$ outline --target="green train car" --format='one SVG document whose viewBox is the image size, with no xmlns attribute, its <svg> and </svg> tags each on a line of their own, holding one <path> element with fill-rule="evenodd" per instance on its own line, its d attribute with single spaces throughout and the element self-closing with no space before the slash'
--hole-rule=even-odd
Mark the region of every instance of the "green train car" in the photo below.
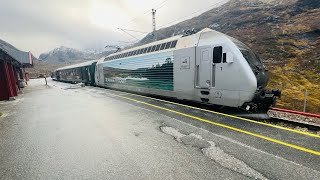
<svg viewBox="0 0 320 180">
<path fill-rule="evenodd" d="M 95 73 L 96 64 L 98 60 L 92 60 L 94 61 L 90 61 L 78 64 L 68 66 L 61 68 L 58 69 L 53 72 L 51 77 L 54 80 L 71 83 L 85 83 L 86 85 L 90 85 L 94 86 L 96 85 L 95 81 L 95 77 L 94 73 Z"/>
</svg>

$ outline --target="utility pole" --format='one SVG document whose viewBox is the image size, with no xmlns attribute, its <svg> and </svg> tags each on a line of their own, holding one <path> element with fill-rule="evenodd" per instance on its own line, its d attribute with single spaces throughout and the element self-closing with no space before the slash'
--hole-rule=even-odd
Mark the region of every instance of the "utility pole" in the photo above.
<svg viewBox="0 0 320 180">
<path fill-rule="evenodd" d="M 156 22 L 155 18 L 156 10 L 154 9 L 152 9 L 152 22 L 153 30 L 152 34 L 154 37 L 154 39 L 157 39 L 155 31 L 156 31 Z"/>
</svg>

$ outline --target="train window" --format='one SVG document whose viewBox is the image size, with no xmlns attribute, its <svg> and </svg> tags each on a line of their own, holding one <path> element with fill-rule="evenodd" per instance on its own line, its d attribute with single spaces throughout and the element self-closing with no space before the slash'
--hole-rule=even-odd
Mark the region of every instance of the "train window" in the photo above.
<svg viewBox="0 0 320 180">
<path fill-rule="evenodd" d="M 223 63 L 224 63 L 228 62 L 226 60 L 226 55 L 228 54 L 224 53 L 223 54 Z"/>
<path fill-rule="evenodd" d="M 143 51 L 143 53 L 146 53 L 147 52 L 147 48 L 144 48 Z"/>
<path fill-rule="evenodd" d="M 176 40 L 174 41 L 173 41 L 170 47 L 171 48 L 175 48 L 177 43 L 177 40 Z"/>
<path fill-rule="evenodd" d="M 154 52 L 156 47 L 156 45 L 152 46 L 151 52 Z"/>
<path fill-rule="evenodd" d="M 171 42 L 167 42 L 165 48 L 166 49 L 170 48 Z"/>
<path fill-rule="evenodd" d="M 155 51 L 158 51 L 159 50 L 161 45 L 159 43 L 156 47 Z"/>
<path fill-rule="evenodd" d="M 128 56 L 132 56 L 132 52 L 131 50 L 128 54 Z"/>
<path fill-rule="evenodd" d="M 166 43 L 162 43 L 160 49 L 161 50 L 163 50 L 165 47 Z"/>
<path fill-rule="evenodd" d="M 149 47 L 148 48 L 147 52 L 149 53 L 150 52 L 152 47 L 151 46 Z"/>
<path fill-rule="evenodd" d="M 139 54 L 142 54 L 143 50 L 144 49 L 139 49 Z"/>
<path fill-rule="evenodd" d="M 222 55 L 222 46 L 216 46 L 218 47 L 214 47 L 213 52 L 213 63 L 221 63 Z"/>
</svg>

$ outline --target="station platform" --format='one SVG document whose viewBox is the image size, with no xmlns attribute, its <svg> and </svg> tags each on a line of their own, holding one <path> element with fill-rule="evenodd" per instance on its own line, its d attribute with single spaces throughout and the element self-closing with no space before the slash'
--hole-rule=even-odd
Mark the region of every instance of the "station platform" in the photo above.
<svg viewBox="0 0 320 180">
<path fill-rule="evenodd" d="M 95 87 L 67 84 L 49 80 L 46 87 L 44 79 L 36 79 L 30 81 L 23 94 L 14 101 L 0 102 L 0 111 L 2 115 L 0 119 L 0 179 L 74 179 L 78 178 L 97 179 L 318 179 L 320 175 L 320 139 L 318 135 L 253 121 L 249 119 L 241 118 L 172 102 L 140 95 Z"/>
</svg>

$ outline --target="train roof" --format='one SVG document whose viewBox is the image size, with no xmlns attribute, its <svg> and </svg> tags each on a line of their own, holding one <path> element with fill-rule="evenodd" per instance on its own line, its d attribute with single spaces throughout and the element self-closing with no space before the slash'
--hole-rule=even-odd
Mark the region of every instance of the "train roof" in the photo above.
<svg viewBox="0 0 320 180">
<path fill-rule="evenodd" d="M 58 71 L 63 70 L 76 68 L 81 67 L 92 65 L 94 63 L 98 61 L 99 60 L 90 60 L 92 61 L 88 61 L 81 63 L 71 65 L 56 69 L 56 71 Z"/>
<path fill-rule="evenodd" d="M 200 31 L 196 33 L 191 32 L 190 34 L 179 35 L 161 40 L 150 43 L 143 45 L 131 48 L 121 51 L 108 55 L 105 59 L 98 62 L 98 64 L 103 62 L 106 61 L 111 61 L 127 57 L 136 56 L 162 51 L 166 51 L 174 49 L 179 49 L 193 47 L 197 46 L 201 35 L 204 33 L 208 32 L 212 32 L 219 36 L 224 35 L 224 34 L 213 30 L 209 28 L 205 28 Z M 157 46 L 157 49 L 151 50 L 151 47 L 154 48 Z M 164 49 L 163 46 L 164 46 L 166 47 Z M 169 47 L 167 46 L 169 43 Z M 159 50 L 160 45 L 161 47 Z"/>
<path fill-rule="evenodd" d="M 131 48 L 127 49 L 114 53 L 111 54 L 106 57 L 111 56 L 118 55 L 124 53 L 136 50 L 143 48 L 160 44 L 167 42 L 168 42 L 180 39 L 182 36 L 183 35 L 178 35 L 176 36 L 175 36 L 161 40 L 153 42 L 139 46 L 138 46 Z"/>
</svg>

